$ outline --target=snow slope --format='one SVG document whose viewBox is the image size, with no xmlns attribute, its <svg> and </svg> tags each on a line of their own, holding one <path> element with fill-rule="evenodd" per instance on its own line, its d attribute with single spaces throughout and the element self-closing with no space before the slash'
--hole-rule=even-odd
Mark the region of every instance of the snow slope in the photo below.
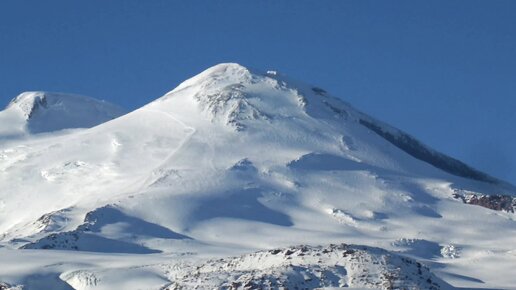
<svg viewBox="0 0 516 290">
<path fill-rule="evenodd" d="M 516 265 L 516 231 L 514 213 L 497 206 L 489 208 L 461 200 L 458 196 L 479 195 L 513 197 L 516 191 L 513 186 L 476 170 L 459 161 L 432 150 L 409 135 L 364 114 L 320 88 L 293 81 L 275 72 L 262 73 L 234 64 L 219 64 L 184 82 L 168 94 L 137 110 L 95 127 L 63 134 L 57 133 L 38 134 L 24 139 L 0 143 L 0 248 L 0 282 L 37 290 L 34 281 L 68 289 L 154 289 L 181 285 L 187 287 L 227 284 L 254 281 L 263 274 L 270 281 L 284 281 L 285 277 L 313 277 L 307 287 L 338 286 L 349 277 L 347 259 L 319 258 L 327 244 L 360 244 L 369 261 L 388 256 L 399 262 L 381 264 L 384 270 L 399 267 L 402 278 L 394 289 L 430 289 L 430 284 L 418 283 L 432 276 L 442 290 L 451 286 L 475 288 L 512 288 L 516 283 L 512 270 Z M 308 256 L 289 266 L 288 258 L 277 262 L 274 255 L 252 252 L 278 248 L 287 248 L 305 244 L 310 250 Z M 390 289 L 387 276 L 377 275 L 373 284 L 347 284 L 354 287 Z M 318 267 L 337 277 L 333 285 L 313 278 Z M 373 272 L 379 265 L 357 259 L 363 272 Z M 197 280 L 185 275 L 192 266 L 205 269 Z M 417 262 L 426 265 L 430 271 L 417 272 Z M 252 261 L 243 266 L 238 264 L 241 259 Z"/>
</svg>

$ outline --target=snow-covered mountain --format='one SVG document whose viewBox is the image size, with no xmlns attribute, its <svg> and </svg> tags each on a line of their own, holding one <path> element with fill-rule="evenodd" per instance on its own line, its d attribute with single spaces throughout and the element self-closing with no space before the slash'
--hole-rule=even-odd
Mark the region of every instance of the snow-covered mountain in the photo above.
<svg viewBox="0 0 516 290">
<path fill-rule="evenodd" d="M 236 289 L 342 287 L 357 287 L 379 289 L 451 289 L 455 286 L 473 288 L 510 288 L 516 284 L 512 269 L 516 266 L 515 187 L 429 148 L 409 135 L 360 112 L 320 88 L 296 82 L 274 71 L 258 72 L 236 64 L 219 64 L 184 82 L 168 94 L 137 110 L 92 128 L 50 133 L 61 126 L 31 131 L 48 133 L 31 135 L 21 140 L 7 138 L 0 146 L 0 247 L 0 282 L 29 289 L 211 289 Z M 58 120 L 62 110 L 52 109 L 45 113 L 45 119 L 36 119 L 37 110 L 30 109 L 24 120 L 35 118 L 28 128 L 43 128 L 47 120 Z"/>
<path fill-rule="evenodd" d="M 13 99 L 4 110 L 0 112 L 0 139 L 10 137 L 29 134 L 49 132 L 72 128 L 89 128 L 105 122 L 120 116 L 126 112 L 118 106 L 91 98 L 78 95 L 57 93 L 41 92 L 25 92 Z"/>
</svg>

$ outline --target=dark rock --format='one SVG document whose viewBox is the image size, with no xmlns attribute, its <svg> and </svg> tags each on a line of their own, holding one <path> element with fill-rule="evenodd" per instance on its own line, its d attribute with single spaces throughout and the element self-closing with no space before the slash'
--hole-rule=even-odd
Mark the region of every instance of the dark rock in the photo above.
<svg viewBox="0 0 516 290">
<path fill-rule="evenodd" d="M 359 123 L 377 134 L 392 144 L 413 157 L 430 164 L 435 167 L 453 175 L 480 181 L 491 183 L 498 183 L 498 180 L 488 175 L 473 168 L 458 160 L 436 151 L 431 150 L 413 137 L 405 133 L 398 130 L 391 132 L 385 130 L 378 124 L 369 120 L 360 119 Z"/>
<path fill-rule="evenodd" d="M 327 94 L 327 93 L 324 89 L 317 87 L 312 87 L 312 91 L 317 94 L 323 96 Z"/>
<path fill-rule="evenodd" d="M 491 195 L 479 194 L 464 192 L 461 190 L 457 190 L 452 196 L 454 198 L 460 200 L 464 203 L 469 204 L 481 206 L 492 210 L 509 212 L 514 214 L 516 206 L 516 198 L 510 195 L 498 194 Z"/>
</svg>

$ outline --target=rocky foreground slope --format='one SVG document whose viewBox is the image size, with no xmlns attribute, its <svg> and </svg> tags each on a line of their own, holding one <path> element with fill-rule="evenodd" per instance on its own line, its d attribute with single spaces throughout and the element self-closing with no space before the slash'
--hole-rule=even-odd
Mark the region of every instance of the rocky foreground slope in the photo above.
<svg viewBox="0 0 516 290">
<path fill-rule="evenodd" d="M 327 287 L 387 289 L 448 289 L 452 288 L 430 272 L 428 268 L 415 260 L 390 253 L 380 249 L 352 245 L 340 244 L 334 245 L 314 247 L 310 246 L 300 246 L 269 250 L 245 255 L 239 257 L 211 260 L 201 264 L 187 265 L 175 265 L 171 267 L 165 267 L 167 274 L 173 282 L 164 289 L 311 289 Z"/>
</svg>

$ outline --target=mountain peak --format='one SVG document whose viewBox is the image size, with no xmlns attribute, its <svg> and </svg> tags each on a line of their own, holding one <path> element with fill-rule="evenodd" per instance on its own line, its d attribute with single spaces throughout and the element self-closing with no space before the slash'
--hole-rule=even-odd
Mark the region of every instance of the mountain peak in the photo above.
<svg viewBox="0 0 516 290">
<path fill-rule="evenodd" d="M 345 112 L 351 110 L 349 106 L 341 100 L 332 97 L 323 89 L 289 79 L 275 71 L 270 70 L 265 72 L 247 68 L 237 63 L 222 63 L 209 68 L 195 76 L 185 81 L 173 90 L 165 95 L 160 101 L 181 98 L 191 98 L 197 106 L 212 121 L 220 121 L 239 130 L 247 126 L 243 123 L 258 119 L 269 121 L 274 118 L 295 117 L 306 114 L 323 118 L 333 118 L 337 115 L 344 116 L 350 116 Z"/>
<path fill-rule="evenodd" d="M 38 110 L 45 109 L 54 103 L 64 98 L 73 99 L 76 101 L 84 101 L 90 98 L 77 95 L 69 94 L 58 93 L 54 93 L 42 91 L 28 91 L 20 94 L 10 101 L 6 109 L 11 109 L 15 108 L 21 110 L 24 116 L 27 120 L 31 118 L 34 113 Z"/>
<path fill-rule="evenodd" d="M 247 68 L 239 64 L 235 63 L 222 63 L 213 66 L 207 69 L 193 77 L 183 82 L 178 86 L 171 92 L 168 94 L 182 90 L 188 87 L 201 84 L 201 83 L 206 85 L 207 82 L 215 83 L 226 82 L 228 83 L 233 82 L 239 82 L 244 81 L 250 79 L 252 75 L 251 71 Z"/>
<path fill-rule="evenodd" d="M 54 131 L 70 128 L 86 128 L 94 126 L 115 118 L 123 114 L 124 110 L 117 106 L 107 102 L 84 96 L 73 94 L 69 94 L 39 91 L 31 91 L 22 93 L 13 99 L 8 105 L 4 111 L 0 112 L 0 119 L 9 118 L 13 123 L 21 124 L 17 131 L 24 131 L 30 133 L 38 133 Z"/>
<path fill-rule="evenodd" d="M 408 134 L 381 122 L 355 109 L 340 98 L 334 97 L 324 89 L 290 79 L 274 71 L 259 72 L 235 63 L 224 63 L 212 67 L 185 81 L 161 99 L 171 101 L 170 105 L 163 109 L 176 116 L 185 115 L 184 111 L 188 108 L 190 115 L 184 123 L 197 122 L 198 112 L 213 123 L 222 124 L 237 131 L 244 131 L 253 126 L 252 131 L 260 131 L 272 125 L 276 128 L 294 126 L 305 129 L 319 125 L 321 121 L 336 128 L 347 126 L 372 133 L 411 156 L 453 175 L 491 183 L 500 183 L 500 181 L 457 160 L 430 148 Z"/>
<path fill-rule="evenodd" d="M 30 91 L 28 92 L 24 92 L 19 95 L 10 101 L 6 109 L 18 108 L 17 109 L 22 110 L 21 111 L 26 119 L 30 119 L 33 112 L 39 107 L 46 107 L 46 92 L 40 91 Z"/>
</svg>

